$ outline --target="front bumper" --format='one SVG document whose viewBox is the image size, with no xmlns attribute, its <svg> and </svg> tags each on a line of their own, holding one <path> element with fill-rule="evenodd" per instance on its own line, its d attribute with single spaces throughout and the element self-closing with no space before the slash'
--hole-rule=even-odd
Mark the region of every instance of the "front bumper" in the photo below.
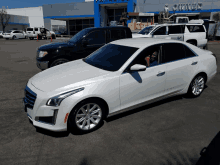
<svg viewBox="0 0 220 165">
<path fill-rule="evenodd" d="M 26 113 L 31 122 L 32 122 L 33 126 L 38 127 L 52 131 L 59 132 L 68 130 L 67 129 L 67 125 L 68 124 L 64 123 L 64 114 L 62 113 L 63 109 L 60 107 L 58 107 L 46 106 L 40 95 L 38 96 L 39 95 L 35 93 L 37 91 L 36 88 L 34 93 L 33 89 L 33 87 L 30 87 L 26 86 L 25 91 L 25 97 L 23 98 L 23 102 L 24 110 Z M 33 105 L 34 103 L 34 107 Z"/>
<path fill-rule="evenodd" d="M 36 63 L 38 68 L 42 70 L 44 70 L 48 68 L 49 68 L 49 61 L 38 61 L 37 59 L 37 63 Z"/>
</svg>

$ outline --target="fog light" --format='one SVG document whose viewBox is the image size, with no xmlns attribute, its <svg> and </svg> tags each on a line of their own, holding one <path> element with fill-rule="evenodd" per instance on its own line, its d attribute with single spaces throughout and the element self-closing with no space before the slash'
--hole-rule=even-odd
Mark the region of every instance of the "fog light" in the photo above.
<svg viewBox="0 0 220 165">
<path fill-rule="evenodd" d="M 58 109 L 55 109 L 53 115 L 54 116 L 46 116 L 40 117 L 42 116 L 35 117 L 35 119 L 36 121 L 44 123 L 49 124 L 55 125 L 58 111 Z"/>
</svg>

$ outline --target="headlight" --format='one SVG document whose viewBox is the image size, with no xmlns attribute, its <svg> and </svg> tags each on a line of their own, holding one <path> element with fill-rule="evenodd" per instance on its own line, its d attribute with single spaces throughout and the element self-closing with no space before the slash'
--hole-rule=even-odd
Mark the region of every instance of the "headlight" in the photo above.
<svg viewBox="0 0 220 165">
<path fill-rule="evenodd" d="M 49 53 L 46 51 L 40 51 L 38 57 L 43 57 Z"/>
<path fill-rule="evenodd" d="M 71 95 L 81 91 L 85 89 L 84 88 L 80 88 L 78 89 L 64 93 L 49 99 L 46 104 L 46 105 L 51 106 L 59 106 L 63 99 L 65 99 L 65 98 L 70 96 Z"/>
</svg>

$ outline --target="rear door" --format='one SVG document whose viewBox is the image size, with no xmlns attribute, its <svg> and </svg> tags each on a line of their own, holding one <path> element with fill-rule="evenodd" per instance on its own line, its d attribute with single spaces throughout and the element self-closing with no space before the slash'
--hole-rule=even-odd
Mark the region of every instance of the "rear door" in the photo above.
<svg viewBox="0 0 220 165">
<path fill-rule="evenodd" d="M 165 90 L 165 94 L 175 93 L 180 91 L 184 89 L 191 81 L 197 68 L 198 58 L 191 50 L 184 45 L 180 43 L 165 43 L 167 44 L 163 44 L 162 50 L 163 48 L 162 62 L 166 67 L 167 78 L 166 81 Z"/>
<path fill-rule="evenodd" d="M 185 26 L 183 25 L 169 25 L 168 28 L 168 33 L 170 38 L 171 36 L 171 39 L 175 40 L 184 41 L 184 30 Z"/>
</svg>

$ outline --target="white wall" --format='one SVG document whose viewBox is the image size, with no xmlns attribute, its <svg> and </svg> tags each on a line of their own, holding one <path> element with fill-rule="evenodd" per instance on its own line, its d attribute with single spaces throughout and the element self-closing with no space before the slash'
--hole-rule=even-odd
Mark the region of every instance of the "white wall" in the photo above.
<svg viewBox="0 0 220 165">
<path fill-rule="evenodd" d="M 29 21 L 30 27 L 44 27 L 43 12 L 42 6 L 38 6 L 40 7 L 35 7 L 23 8 L 7 9 L 6 9 L 8 14 L 19 15 L 23 16 L 27 16 L 29 17 Z"/>
</svg>

